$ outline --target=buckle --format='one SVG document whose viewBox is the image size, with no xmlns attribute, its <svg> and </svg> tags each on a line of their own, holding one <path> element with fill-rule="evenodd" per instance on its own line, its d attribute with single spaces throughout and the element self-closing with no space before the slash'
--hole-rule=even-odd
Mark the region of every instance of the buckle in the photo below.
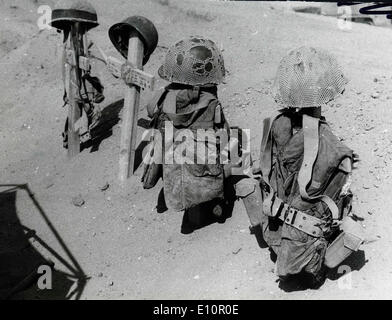
<svg viewBox="0 0 392 320">
<path fill-rule="evenodd" d="M 288 224 L 293 225 L 295 221 L 296 217 L 299 211 L 294 208 L 289 207 L 284 217 L 284 221 Z"/>
</svg>

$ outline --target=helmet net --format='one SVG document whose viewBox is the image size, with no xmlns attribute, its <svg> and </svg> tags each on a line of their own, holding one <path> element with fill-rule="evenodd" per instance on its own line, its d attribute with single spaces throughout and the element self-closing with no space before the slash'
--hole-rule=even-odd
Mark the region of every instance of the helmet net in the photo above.
<svg viewBox="0 0 392 320">
<path fill-rule="evenodd" d="M 300 47 L 302 48 L 292 50 L 282 59 L 278 68 L 277 74 L 274 85 L 274 91 L 275 99 L 281 106 L 298 108 L 315 107 L 325 104 L 331 101 L 344 91 L 347 81 L 337 61 L 333 56 L 323 49 L 308 47 Z"/>
<path fill-rule="evenodd" d="M 208 39 L 196 36 L 188 39 L 181 40 L 171 47 L 168 50 L 164 63 L 159 70 L 159 74 L 162 78 L 172 82 L 190 85 L 197 85 L 220 84 L 223 80 L 225 76 L 225 69 L 223 57 L 220 51 L 214 42 Z"/>
</svg>

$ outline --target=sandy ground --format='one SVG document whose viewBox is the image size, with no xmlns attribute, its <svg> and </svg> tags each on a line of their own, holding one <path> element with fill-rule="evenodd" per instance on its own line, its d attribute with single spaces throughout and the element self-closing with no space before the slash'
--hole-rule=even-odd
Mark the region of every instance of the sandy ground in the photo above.
<svg viewBox="0 0 392 320">
<path fill-rule="evenodd" d="M 87 149 L 70 161 L 62 147 L 61 135 L 67 110 L 61 108 L 63 91 L 60 72 L 61 36 L 53 30 L 38 31 L 36 5 L 56 1 L 0 0 L 0 185 L 28 184 L 42 210 L 38 209 L 26 191 L 18 190 L 15 204 L 17 215 L 23 224 L 36 231 L 40 238 L 69 263 L 77 268 L 73 271 L 36 241 L 32 242 L 39 252 L 54 261 L 58 270 L 67 274 L 88 275 L 86 284 L 69 286 L 70 279 L 54 279 L 55 290 L 45 292 L 32 290 L 21 294 L 16 298 L 59 299 L 76 289 L 81 299 L 351 299 L 392 298 L 391 187 L 392 90 L 391 29 L 354 23 L 351 30 L 340 30 L 334 18 L 293 12 L 282 4 L 248 2 L 121 0 L 94 0 L 100 19 L 100 26 L 91 31 L 91 38 L 112 55 L 119 56 L 106 35 L 109 26 L 131 15 L 144 15 L 156 24 L 160 37 L 159 46 L 146 67 L 146 71 L 155 74 L 168 46 L 178 39 L 195 34 L 208 36 L 217 41 L 223 50 L 228 72 L 227 83 L 221 86 L 219 94 L 231 124 L 251 129 L 253 154 L 256 158 L 260 141 L 260 121 L 276 108 L 270 93 L 272 80 L 280 59 L 290 48 L 311 44 L 332 51 L 340 61 L 350 82 L 345 94 L 324 112 L 335 133 L 359 154 L 361 160 L 354 175 L 355 212 L 362 217 L 368 232 L 377 241 L 370 244 L 346 263 L 353 269 L 345 281 L 351 281 L 351 288 L 344 289 L 333 273 L 321 289 L 286 292 L 279 288 L 268 250 L 259 248 L 256 239 L 249 234 L 247 217 L 242 203 L 237 202 L 232 217 L 223 224 L 212 224 L 189 235 L 180 234 L 182 214 L 169 211 L 159 215 L 155 209 L 160 186 L 148 191 L 143 190 L 140 181 L 141 169 L 122 190 L 117 182 L 120 132 L 119 124 L 114 126 L 111 135 L 100 143 L 99 147 Z M 110 75 L 101 64 L 97 64 L 96 74 L 101 77 L 106 88 L 106 99 L 102 107 L 120 107 L 125 86 Z M 86 202 L 80 209 L 72 205 L 72 198 L 80 194 Z M 143 103 L 151 95 L 147 91 L 142 98 Z M 110 187 L 105 191 L 101 190 L 107 183 Z M 56 229 L 58 237 L 49 226 Z"/>
</svg>

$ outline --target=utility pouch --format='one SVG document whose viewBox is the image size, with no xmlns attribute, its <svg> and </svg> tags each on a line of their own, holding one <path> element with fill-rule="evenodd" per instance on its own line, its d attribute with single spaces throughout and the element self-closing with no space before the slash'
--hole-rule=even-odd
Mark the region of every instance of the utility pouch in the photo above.
<svg viewBox="0 0 392 320">
<path fill-rule="evenodd" d="M 252 227 L 254 227 L 261 224 L 263 220 L 262 204 L 262 195 L 259 183 L 257 180 L 250 178 L 245 178 L 238 182 L 235 186 L 236 196 L 242 199 L 248 216 Z"/>
<path fill-rule="evenodd" d="M 150 163 L 152 164 L 145 165 L 144 170 L 144 172 L 142 178 L 143 188 L 146 189 L 150 189 L 154 187 L 162 176 L 162 164 Z"/>
<path fill-rule="evenodd" d="M 346 217 L 343 221 L 340 227 L 341 231 L 342 231 L 339 235 L 328 247 L 326 252 L 324 264 L 329 268 L 335 268 L 340 264 L 353 253 L 359 250 L 361 245 L 364 241 L 364 232 L 362 227 L 359 222 L 354 221 L 351 217 Z"/>
<path fill-rule="evenodd" d="M 163 171 L 162 158 L 163 156 L 162 143 L 161 139 L 157 139 L 153 131 L 152 140 L 149 144 L 149 150 L 144 160 L 144 170 L 141 181 L 144 189 L 150 189 L 154 187 L 163 175 Z M 156 129 L 158 122 L 159 112 L 153 116 L 149 127 L 153 130 L 159 130 Z"/>
<path fill-rule="evenodd" d="M 155 153 L 160 151 L 156 149 L 156 143 L 155 138 L 150 144 L 150 148 L 149 152 L 144 160 L 145 160 L 144 169 L 143 175 L 141 180 L 144 189 L 150 189 L 154 187 L 163 175 L 163 170 L 162 163 L 159 161 L 157 164 L 157 156 Z"/>
</svg>

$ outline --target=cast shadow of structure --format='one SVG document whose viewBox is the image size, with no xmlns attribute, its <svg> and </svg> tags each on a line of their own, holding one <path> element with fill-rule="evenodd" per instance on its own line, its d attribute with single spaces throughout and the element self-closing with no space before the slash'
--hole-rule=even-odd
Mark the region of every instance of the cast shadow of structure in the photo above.
<svg viewBox="0 0 392 320">
<path fill-rule="evenodd" d="M 91 140 L 87 141 L 86 143 L 82 144 L 81 148 L 82 150 L 86 149 L 91 148 L 90 152 L 92 153 L 98 151 L 101 143 L 108 138 L 112 136 L 113 132 L 113 128 L 120 120 L 120 113 L 124 105 L 124 99 L 115 102 L 105 107 L 101 112 L 101 117 L 98 124 L 95 128 L 91 129 Z"/>
<path fill-rule="evenodd" d="M 327 279 L 332 281 L 336 281 L 347 274 L 352 272 L 361 270 L 368 261 L 365 256 L 365 252 L 361 250 L 353 253 L 337 267 L 333 269 L 325 268 L 325 279 L 315 282 L 313 277 L 310 277 L 308 274 L 302 273 L 294 277 L 290 277 L 287 281 L 282 282 L 282 281 L 279 282 L 279 286 L 283 291 L 287 292 L 302 291 L 310 289 L 319 289 L 324 283 Z"/>
<path fill-rule="evenodd" d="M 124 99 L 121 99 L 107 106 L 102 110 L 101 114 L 101 118 L 97 126 L 91 130 L 91 140 L 88 141 L 81 146 L 82 150 L 90 148 L 91 153 L 98 151 L 101 143 L 105 140 L 112 136 L 113 132 L 113 127 L 119 123 L 120 119 L 120 113 L 124 106 Z M 136 155 L 134 171 L 136 171 L 140 165 L 142 161 L 142 153 L 148 142 L 144 141 L 137 147 Z M 138 120 L 138 126 L 146 129 L 150 128 L 150 124 L 149 120 L 142 118 Z"/>
<path fill-rule="evenodd" d="M 19 300 L 28 299 L 43 299 L 47 300 L 72 299 L 80 299 L 89 278 L 86 275 L 83 270 L 50 220 L 42 207 L 27 184 L 17 185 L 8 184 L 4 186 L 0 184 L 0 188 L 5 190 L 0 191 L 0 299 L 15 299 Z M 25 191 L 28 195 L 33 205 L 64 251 L 67 257 L 66 259 L 57 252 L 41 238 L 37 234 L 35 231 L 23 225 L 18 217 L 16 206 L 16 196 L 19 191 Z M 36 284 L 41 274 L 38 273 L 38 268 L 44 265 L 49 266 L 52 271 L 52 290 L 40 290 Z M 54 263 L 48 260 L 32 245 L 30 241 L 35 242 L 42 248 L 46 250 L 46 254 L 54 258 L 62 264 L 67 270 L 66 273 L 55 268 Z"/>
</svg>

